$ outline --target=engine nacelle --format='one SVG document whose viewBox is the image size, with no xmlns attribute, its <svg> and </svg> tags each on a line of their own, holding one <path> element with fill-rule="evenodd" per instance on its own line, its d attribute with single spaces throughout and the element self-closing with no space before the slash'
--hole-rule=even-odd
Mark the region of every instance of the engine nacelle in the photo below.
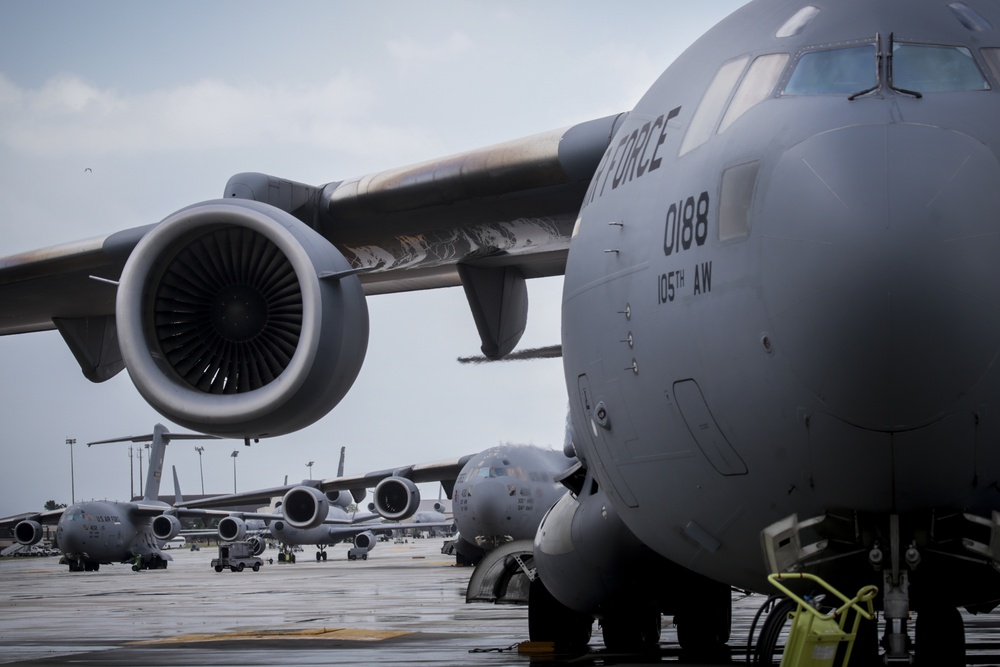
<svg viewBox="0 0 1000 667">
<path fill-rule="evenodd" d="M 373 549 L 377 541 L 376 536 L 370 531 L 364 531 L 356 536 L 354 539 L 354 547 L 370 550 L 369 551 Z"/>
<path fill-rule="evenodd" d="M 177 536 L 181 529 L 181 524 L 178 518 L 174 515 L 162 514 L 153 518 L 152 525 L 152 531 L 155 538 L 161 541 L 167 541 Z"/>
<path fill-rule="evenodd" d="M 252 535 L 245 540 L 250 547 L 254 556 L 260 556 L 266 549 L 266 541 L 259 535 Z"/>
<path fill-rule="evenodd" d="M 281 435 L 308 426 L 329 412 L 346 394 L 360 371 L 368 341 L 368 313 L 362 287 L 351 265 L 332 244 L 292 215 L 266 204 L 242 199 L 212 200 L 188 207 L 169 216 L 142 238 L 125 265 L 117 291 L 116 318 L 121 354 L 135 386 L 150 405 L 173 422 L 198 431 L 226 437 L 246 438 Z"/>
<path fill-rule="evenodd" d="M 420 495 L 416 484 L 405 477 L 386 477 L 378 483 L 374 490 L 374 501 L 375 511 L 385 519 L 397 521 L 411 517 L 418 509 L 420 501 Z"/>
<path fill-rule="evenodd" d="M 558 600 L 571 609 L 588 614 L 600 613 L 608 607 L 628 606 L 627 598 L 642 586 L 643 574 L 653 563 L 647 563 L 642 545 L 622 521 L 603 491 L 581 499 L 566 493 L 543 517 L 534 541 L 534 563 L 545 587 Z"/>
<path fill-rule="evenodd" d="M 330 491 L 325 494 L 331 505 L 331 506 L 335 506 L 345 509 L 353 503 L 353 497 L 349 491 Z"/>
<path fill-rule="evenodd" d="M 237 517 L 229 516 L 220 520 L 217 530 L 220 539 L 229 542 L 241 541 L 245 538 L 247 529 L 244 521 Z"/>
<path fill-rule="evenodd" d="M 285 495 L 282 502 L 283 514 L 285 519 L 290 526 L 300 529 L 311 529 L 320 525 L 328 518 L 330 502 L 325 493 L 313 487 L 300 486 L 289 490 Z"/>
<path fill-rule="evenodd" d="M 19 522 L 15 525 L 14 532 L 15 539 L 19 544 L 29 546 L 37 543 L 43 538 L 43 530 L 41 524 L 32 520 L 24 520 Z"/>
</svg>

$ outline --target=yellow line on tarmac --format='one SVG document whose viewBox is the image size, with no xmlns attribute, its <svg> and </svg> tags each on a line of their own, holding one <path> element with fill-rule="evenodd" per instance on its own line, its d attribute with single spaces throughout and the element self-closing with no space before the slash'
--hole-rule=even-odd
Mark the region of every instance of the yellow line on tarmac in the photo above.
<svg viewBox="0 0 1000 667">
<path fill-rule="evenodd" d="M 318 628 L 313 629 L 294 631 L 272 630 L 253 630 L 225 633 L 191 633 L 168 638 L 130 642 L 134 645 L 168 644 L 239 640 L 309 639 L 330 639 L 350 641 L 381 641 L 413 633 L 406 631 L 374 630 L 343 628 Z"/>
</svg>

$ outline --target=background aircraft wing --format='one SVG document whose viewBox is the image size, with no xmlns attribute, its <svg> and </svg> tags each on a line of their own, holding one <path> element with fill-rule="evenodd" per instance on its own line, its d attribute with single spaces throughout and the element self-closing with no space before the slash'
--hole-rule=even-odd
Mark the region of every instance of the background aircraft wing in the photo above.
<svg viewBox="0 0 1000 667">
<path fill-rule="evenodd" d="M 42 512 L 27 512 L 0 519 L 0 530 L 12 529 L 18 523 L 25 520 L 31 520 L 41 524 L 57 524 L 65 509 L 64 507 L 58 509 Z"/>
<path fill-rule="evenodd" d="M 446 493 L 450 496 L 455 480 L 467 462 L 477 454 L 470 454 L 458 458 L 430 463 L 412 465 L 372 472 L 360 476 L 331 478 L 320 482 L 319 487 L 323 492 L 342 490 L 349 490 L 353 494 L 356 489 L 372 488 L 385 478 L 392 477 L 404 477 L 415 483 L 440 482 L 445 488 Z"/>
</svg>

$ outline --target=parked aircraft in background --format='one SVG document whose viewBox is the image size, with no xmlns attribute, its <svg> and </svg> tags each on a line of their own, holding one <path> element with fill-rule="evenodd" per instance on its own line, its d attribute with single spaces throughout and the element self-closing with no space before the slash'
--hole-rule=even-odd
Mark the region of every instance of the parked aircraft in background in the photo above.
<svg viewBox="0 0 1000 667">
<path fill-rule="evenodd" d="M 252 541 L 257 554 L 263 553 L 266 538 L 272 538 L 280 543 L 279 562 L 296 562 L 295 548 L 316 545 L 316 561 L 327 560 L 326 547 L 352 538 L 355 548 L 369 551 L 374 548 L 378 535 L 389 535 L 406 527 L 401 524 L 376 521 L 378 514 L 356 512 L 357 502 L 363 500 L 366 492 L 363 488 L 357 489 L 355 495 L 337 490 L 326 491 L 333 488 L 318 480 L 304 480 L 299 484 L 200 499 L 186 504 L 188 511 L 204 511 L 213 515 L 221 514 L 225 511 L 203 509 L 232 507 L 260 501 L 271 502 L 271 511 L 251 513 L 233 512 L 219 521 L 217 531 L 218 538 L 225 541 Z M 308 521 L 303 521 L 301 505 L 306 499 L 315 497 L 312 492 L 317 489 L 324 493 L 324 507 L 309 507 Z M 424 527 L 453 530 L 454 522 L 443 517 L 440 521 L 426 521 Z M 341 447 L 337 480 L 344 480 L 345 448 Z M 291 513 L 286 517 L 289 498 L 293 504 Z M 304 495 L 296 490 L 306 490 Z M 348 511 L 353 504 L 355 510 Z"/>
<path fill-rule="evenodd" d="M 0 527 L 14 527 L 15 538 L 20 544 L 29 545 L 39 542 L 43 535 L 42 524 L 57 523 L 56 540 L 63 557 L 60 562 L 68 565 L 70 571 L 97 571 L 102 563 L 133 563 L 133 569 L 163 569 L 172 558 L 162 550 L 165 543 L 177 538 L 182 528 L 178 517 L 185 516 L 184 508 L 177 508 L 158 500 L 165 449 L 170 440 L 211 439 L 215 437 L 198 434 L 172 434 L 162 424 L 156 424 L 152 434 L 92 442 L 87 446 L 115 442 L 152 442 L 143 500 L 130 502 L 90 501 L 76 503 L 66 508 L 0 520 Z"/>
<path fill-rule="evenodd" d="M 463 284 L 488 358 L 502 358 L 516 347 L 527 318 L 526 278 L 564 273 L 561 350 L 580 467 L 536 534 L 529 622 L 532 638 L 584 643 L 599 616 L 608 646 L 656 641 L 661 613 L 673 613 L 684 649 L 712 652 L 730 637 L 730 585 L 765 591 L 768 571 L 793 569 L 820 573 L 838 587 L 880 586 L 886 660 L 947 664 L 961 663 L 965 642 L 959 607 L 988 612 L 1000 601 L 1000 364 L 1000 237 L 996 212 L 1000 205 L 1000 4 L 983 0 L 753 0 L 700 38 L 665 71 L 631 112 L 410 167 L 313 187 L 259 174 L 234 175 L 218 200 L 188 206 L 155 225 L 0 260 L 0 334 L 58 328 L 89 378 L 101 381 L 126 366 L 140 393 L 163 414 L 194 429 L 240 437 L 275 435 L 311 424 L 343 398 L 361 368 L 369 328 L 364 295 Z M 876 658 L 875 640 L 856 644 L 853 655 Z M 916 611 L 915 643 L 910 640 L 910 611 Z"/>
</svg>

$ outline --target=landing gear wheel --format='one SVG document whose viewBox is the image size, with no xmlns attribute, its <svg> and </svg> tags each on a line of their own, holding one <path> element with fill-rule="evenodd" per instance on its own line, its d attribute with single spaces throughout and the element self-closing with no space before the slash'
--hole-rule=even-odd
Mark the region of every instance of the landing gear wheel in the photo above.
<svg viewBox="0 0 1000 667">
<path fill-rule="evenodd" d="M 327 554 L 324 550 L 322 553 L 322 560 L 325 562 L 327 559 Z"/>
<path fill-rule="evenodd" d="M 692 596 L 681 612 L 677 614 L 675 621 L 677 628 L 678 641 L 685 653 L 700 655 L 713 655 L 723 649 L 730 637 L 732 604 L 730 586 L 716 582 L 710 582 L 699 595 Z"/>
<path fill-rule="evenodd" d="M 221 573 L 223 569 L 224 568 L 220 565 L 216 565 L 215 568 L 214 568 L 217 573 Z"/>
<path fill-rule="evenodd" d="M 319 562 L 323 559 L 322 558 L 321 552 L 317 551 L 316 554 L 316 561 Z"/>
<path fill-rule="evenodd" d="M 647 652 L 658 648 L 661 632 L 661 614 L 657 611 L 633 611 L 625 613 L 607 615 L 601 622 L 603 637 L 606 648 L 614 652 L 634 652 L 638 651 Z"/>
<path fill-rule="evenodd" d="M 531 641 L 544 641 L 553 642 L 562 648 L 579 649 L 586 647 L 592 635 L 593 618 L 588 615 L 571 610 L 553 597 L 545 587 L 540 578 L 536 578 L 529 586 L 529 637 Z"/>
<path fill-rule="evenodd" d="M 957 608 L 946 606 L 935 606 L 918 611 L 915 627 L 915 664 L 921 667 L 961 667 L 966 664 L 964 624 L 961 614 Z"/>
</svg>

